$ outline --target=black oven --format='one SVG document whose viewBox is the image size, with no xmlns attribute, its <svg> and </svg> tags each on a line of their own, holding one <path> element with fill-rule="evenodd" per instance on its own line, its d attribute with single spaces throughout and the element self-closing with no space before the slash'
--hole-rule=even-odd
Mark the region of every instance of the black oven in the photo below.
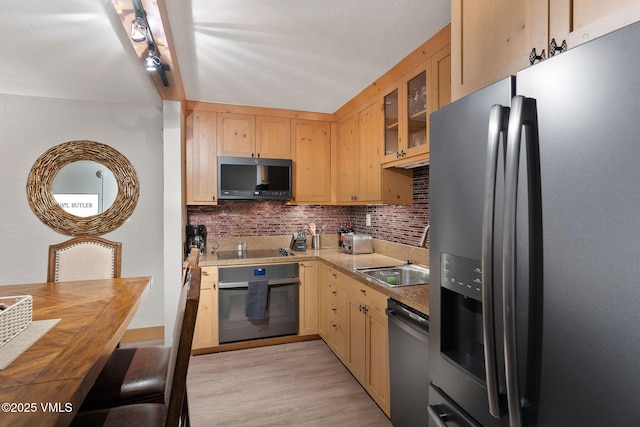
<svg viewBox="0 0 640 427">
<path fill-rule="evenodd" d="M 298 331 L 298 299 L 299 283 L 297 262 L 286 264 L 268 264 L 256 266 L 223 267 L 219 269 L 219 344 L 290 335 L 296 335 Z"/>
</svg>

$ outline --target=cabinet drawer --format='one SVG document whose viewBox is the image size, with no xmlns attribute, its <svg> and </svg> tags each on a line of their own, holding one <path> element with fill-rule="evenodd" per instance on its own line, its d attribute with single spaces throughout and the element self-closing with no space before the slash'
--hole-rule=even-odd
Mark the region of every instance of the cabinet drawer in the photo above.
<svg viewBox="0 0 640 427">
<path fill-rule="evenodd" d="M 329 299 L 325 305 L 326 311 L 327 319 L 332 322 L 334 321 L 342 323 L 346 317 L 346 310 L 344 304 L 335 304 L 335 302 Z"/>
<path fill-rule="evenodd" d="M 218 268 L 216 267 L 201 267 L 201 273 L 203 281 L 207 281 L 216 282 L 218 281 Z"/>
<path fill-rule="evenodd" d="M 346 301 L 347 295 L 343 288 L 334 283 L 330 283 L 326 285 L 327 287 L 327 293 L 326 295 L 329 305 L 338 305 L 342 307 L 346 306 Z"/>
<path fill-rule="evenodd" d="M 374 309 L 382 313 L 385 313 L 388 297 L 364 284 L 354 280 L 349 288 L 350 295 L 354 297 L 371 309 Z"/>
</svg>

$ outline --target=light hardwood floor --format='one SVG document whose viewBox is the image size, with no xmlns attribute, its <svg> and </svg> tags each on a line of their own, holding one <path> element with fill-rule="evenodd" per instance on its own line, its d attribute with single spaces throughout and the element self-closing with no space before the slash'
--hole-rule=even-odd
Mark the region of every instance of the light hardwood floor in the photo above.
<svg viewBox="0 0 640 427">
<path fill-rule="evenodd" d="M 191 358 L 188 376 L 188 390 L 190 419 L 192 427 L 229 426 L 391 426 L 390 421 L 322 340 L 309 341 L 196 356 Z"/>
</svg>

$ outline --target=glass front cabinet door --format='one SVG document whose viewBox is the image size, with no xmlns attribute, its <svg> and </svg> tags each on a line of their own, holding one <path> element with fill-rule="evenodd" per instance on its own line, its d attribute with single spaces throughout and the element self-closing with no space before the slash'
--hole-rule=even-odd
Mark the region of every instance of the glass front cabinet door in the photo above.
<svg viewBox="0 0 640 427">
<path fill-rule="evenodd" d="M 427 148 L 427 88 L 426 71 L 423 71 L 411 79 L 406 84 L 407 91 L 406 130 L 406 152 L 417 151 L 423 152 L 429 150 L 421 150 Z"/>
<path fill-rule="evenodd" d="M 427 63 L 410 72 L 396 85 L 388 89 L 384 99 L 385 136 L 384 141 L 384 163 L 399 163 L 411 157 L 429 152 L 428 135 L 428 107 L 431 96 L 427 78 Z"/>
<path fill-rule="evenodd" d="M 399 88 L 395 88 L 391 93 L 387 94 L 384 98 L 384 130 L 384 157 L 396 158 L 396 154 L 400 152 L 399 141 L 399 113 L 398 96 Z"/>
</svg>

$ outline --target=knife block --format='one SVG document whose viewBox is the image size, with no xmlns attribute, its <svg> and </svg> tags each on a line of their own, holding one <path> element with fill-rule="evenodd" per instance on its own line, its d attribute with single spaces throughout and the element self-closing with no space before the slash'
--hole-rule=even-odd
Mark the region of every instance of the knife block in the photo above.
<svg viewBox="0 0 640 427">
<path fill-rule="evenodd" d="M 307 250 L 306 236 L 305 238 L 297 237 L 292 237 L 290 248 L 291 250 L 296 251 L 303 252 Z"/>
</svg>

